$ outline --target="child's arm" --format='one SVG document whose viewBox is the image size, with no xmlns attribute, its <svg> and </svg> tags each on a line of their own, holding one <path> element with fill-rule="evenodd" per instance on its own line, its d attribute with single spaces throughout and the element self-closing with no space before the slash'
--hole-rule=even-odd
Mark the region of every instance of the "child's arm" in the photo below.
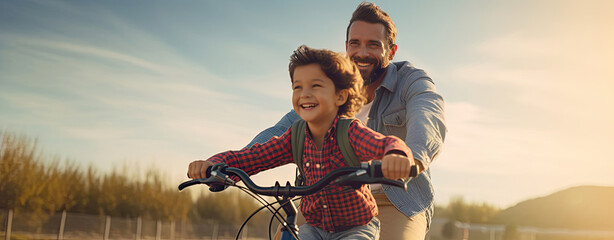
<svg viewBox="0 0 614 240">
<path fill-rule="evenodd" d="M 362 162 L 371 160 L 372 159 L 382 159 L 382 172 L 385 178 L 393 179 L 408 178 L 412 166 L 416 165 L 411 151 L 407 145 L 400 138 L 393 136 L 386 136 L 380 133 L 376 132 L 356 121 L 351 124 L 349 131 L 350 137 L 350 142 L 357 156 Z"/>
<path fill-rule="evenodd" d="M 205 178 L 207 168 L 217 163 L 225 163 L 232 167 L 240 168 L 250 175 L 279 166 L 289 163 L 293 161 L 292 156 L 290 138 L 290 128 L 287 132 L 278 137 L 274 137 L 263 144 L 256 144 L 250 148 L 246 148 L 236 151 L 226 151 L 215 155 L 206 160 L 197 160 L 189 164 L 188 171 L 188 177 L 193 178 Z"/>
</svg>

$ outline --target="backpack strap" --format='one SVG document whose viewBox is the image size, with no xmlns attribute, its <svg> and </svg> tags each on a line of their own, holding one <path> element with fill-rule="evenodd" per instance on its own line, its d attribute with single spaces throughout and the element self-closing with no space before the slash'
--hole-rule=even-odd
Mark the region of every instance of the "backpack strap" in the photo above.
<svg viewBox="0 0 614 240">
<path fill-rule="evenodd" d="M 295 180 L 295 186 L 303 186 L 306 184 L 305 179 L 305 175 L 303 167 L 303 155 L 305 136 L 306 122 L 302 118 L 293 123 L 291 133 L 291 139 L 292 155 L 299 172 Z M 340 118 L 337 123 L 337 143 L 343 156 L 343 157 L 349 166 L 360 166 L 360 162 L 351 145 L 349 139 L 349 128 L 354 119 L 352 118 Z"/>
<path fill-rule="evenodd" d="M 355 167 L 356 166 L 360 166 L 360 162 L 351 145 L 349 139 L 349 128 L 354 119 L 352 118 L 339 118 L 337 125 L 337 143 L 342 153 L 343 157 L 349 166 Z"/>
<path fill-rule="evenodd" d="M 301 174 L 297 174 L 295 181 L 295 186 L 301 186 L 305 185 L 305 174 L 302 167 L 302 158 L 305 139 L 305 135 L 306 123 L 303 119 L 298 119 L 293 123 L 291 133 L 291 143 L 292 155 L 295 162 L 300 173 Z"/>
</svg>

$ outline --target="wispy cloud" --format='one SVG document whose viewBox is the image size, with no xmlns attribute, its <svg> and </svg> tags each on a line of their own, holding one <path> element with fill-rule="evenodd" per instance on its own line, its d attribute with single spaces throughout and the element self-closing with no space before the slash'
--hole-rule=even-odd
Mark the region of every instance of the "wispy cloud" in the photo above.
<svg viewBox="0 0 614 240">
<path fill-rule="evenodd" d="M 89 58 L 98 58 L 102 60 L 118 62 L 116 64 L 128 64 L 138 68 L 142 68 L 153 72 L 153 73 L 166 75 L 172 72 L 169 68 L 157 63 L 148 61 L 144 59 L 114 51 L 98 47 L 57 41 L 26 38 L 21 37 L 17 39 L 12 39 L 8 40 L 18 42 L 26 48 L 42 48 L 43 51 L 48 50 L 66 51 L 62 54 L 82 54 Z"/>
<path fill-rule="evenodd" d="M 267 87 L 275 90 L 278 80 L 258 82 L 257 77 L 254 82 L 241 87 L 234 87 L 225 79 L 212 74 L 195 63 L 168 49 L 155 56 L 140 56 L 109 47 L 88 44 L 83 38 L 73 43 L 70 39 L 59 40 L 49 39 L 35 39 L 17 34 L 4 33 L 0 37 L 0 43 L 8 47 L 0 53 L 0 58 L 11 60 L 4 71 L 2 79 L 4 90 L 0 90 L 2 99 L 20 116 L 4 122 L 12 127 L 25 126 L 32 128 L 52 129 L 56 133 L 60 133 L 65 143 L 76 150 L 65 152 L 84 161 L 122 161 L 129 158 L 174 158 L 185 157 L 181 152 L 195 156 L 201 156 L 232 147 L 239 148 L 246 144 L 265 124 L 270 124 L 282 116 L 283 112 L 272 112 L 263 104 L 246 100 L 233 90 L 239 89 L 247 95 L 264 94 Z M 159 60 L 180 59 L 171 65 Z M 270 94 L 284 97 L 282 92 Z M 155 42 L 154 38 L 144 42 Z M 103 149 L 114 149 L 111 153 Z M 283 93 L 290 91 L 285 87 Z"/>
</svg>

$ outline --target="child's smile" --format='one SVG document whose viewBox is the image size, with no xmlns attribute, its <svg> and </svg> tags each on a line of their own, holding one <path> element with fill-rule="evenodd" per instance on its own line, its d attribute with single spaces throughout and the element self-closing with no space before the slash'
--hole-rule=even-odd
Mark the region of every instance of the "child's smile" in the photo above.
<svg viewBox="0 0 614 240">
<path fill-rule="evenodd" d="M 317 106 L 317 104 L 301 104 L 301 107 L 305 109 L 308 109 L 313 108 Z"/>
</svg>

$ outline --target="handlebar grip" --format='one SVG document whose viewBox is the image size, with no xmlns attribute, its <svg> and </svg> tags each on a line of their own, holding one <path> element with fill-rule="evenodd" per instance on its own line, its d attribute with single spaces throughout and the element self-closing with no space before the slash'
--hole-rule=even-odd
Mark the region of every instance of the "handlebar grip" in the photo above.
<svg viewBox="0 0 614 240">
<path fill-rule="evenodd" d="M 382 165 L 381 161 L 373 160 L 375 161 L 371 161 L 369 172 L 370 172 L 370 176 L 377 178 L 383 178 Z"/>
<path fill-rule="evenodd" d="M 209 178 L 211 176 L 211 172 L 213 167 L 214 166 L 216 165 L 211 165 L 213 166 L 210 166 L 206 169 L 205 178 Z"/>
<path fill-rule="evenodd" d="M 416 165 L 412 165 L 414 166 L 411 166 L 410 173 L 410 177 L 413 178 L 417 176 L 418 174 L 417 166 Z"/>
<path fill-rule="evenodd" d="M 190 180 L 182 183 L 178 186 L 178 188 L 180 191 L 187 187 L 197 184 L 198 184 L 201 182 L 197 179 L 192 179 L 194 180 Z"/>
</svg>

